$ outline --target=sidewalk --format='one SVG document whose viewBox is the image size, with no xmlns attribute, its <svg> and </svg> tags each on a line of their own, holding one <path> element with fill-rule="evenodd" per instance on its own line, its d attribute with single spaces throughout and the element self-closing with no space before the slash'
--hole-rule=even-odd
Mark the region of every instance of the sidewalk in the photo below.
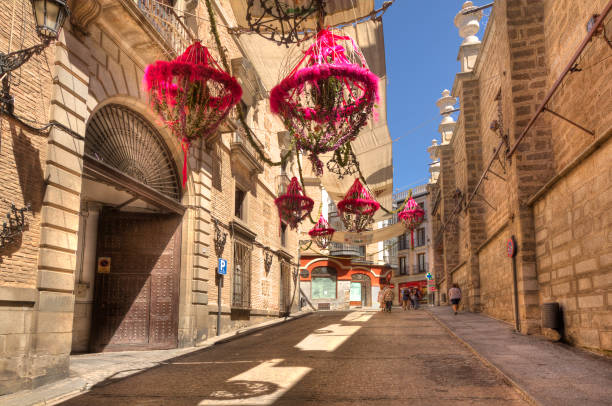
<svg viewBox="0 0 612 406">
<path fill-rule="evenodd" d="M 515 332 L 511 326 L 481 314 L 469 313 L 461 313 L 456 316 L 452 313 L 451 308 L 446 306 L 432 307 L 426 306 L 427 311 L 475 353 L 484 363 L 489 365 L 520 390 L 535 404 L 560 406 L 565 405 L 579 406 L 596 405 L 612 405 L 612 360 L 560 343 L 553 343 L 539 336 L 526 336 Z"/>
<path fill-rule="evenodd" d="M 54 405 L 78 395 L 88 390 L 94 386 L 107 385 L 115 381 L 163 364 L 172 359 L 183 355 L 209 348 L 216 344 L 227 342 L 285 322 L 297 319 L 314 313 L 310 311 L 301 311 L 289 317 L 276 319 L 211 338 L 200 343 L 195 347 L 182 348 L 166 350 L 113 352 L 76 355 L 70 356 L 70 377 L 32 390 L 27 390 L 4 396 L 0 396 L 0 406 L 45 406 Z"/>
</svg>

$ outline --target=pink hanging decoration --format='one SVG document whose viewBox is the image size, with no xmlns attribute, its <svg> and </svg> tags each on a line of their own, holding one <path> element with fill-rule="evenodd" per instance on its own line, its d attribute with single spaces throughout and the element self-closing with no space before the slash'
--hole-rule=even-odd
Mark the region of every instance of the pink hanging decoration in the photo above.
<svg viewBox="0 0 612 406">
<path fill-rule="evenodd" d="M 183 188 L 186 184 L 188 151 L 192 141 L 212 135 L 228 114 L 232 107 L 240 101 L 242 94 L 242 90 L 236 79 L 222 70 L 212 57 L 208 50 L 200 42 L 196 42 L 185 50 L 183 54 L 171 61 L 157 61 L 145 68 L 144 81 L 145 88 L 149 93 L 153 110 L 159 115 L 175 136 L 179 138 L 184 155 L 183 173 Z"/>
<path fill-rule="evenodd" d="M 357 177 L 355 181 L 343 199 L 337 204 L 338 210 L 343 221 L 344 226 L 348 231 L 357 232 L 362 232 L 372 223 L 375 212 L 380 208 L 380 204 L 372 198 L 370 194 Z"/>
<path fill-rule="evenodd" d="M 414 231 L 423 221 L 425 213 L 424 211 L 412 197 L 410 197 L 402 211 L 398 214 L 398 218 L 411 233 L 411 247 L 414 248 L 414 237 L 413 235 Z"/>
<path fill-rule="evenodd" d="M 345 143 L 356 138 L 360 130 L 372 115 L 374 105 L 378 100 L 378 77 L 369 70 L 364 57 L 353 39 L 348 36 L 339 36 L 328 30 L 322 30 L 317 36 L 315 41 L 308 49 L 303 57 L 285 79 L 272 89 L 270 97 L 271 111 L 280 115 L 283 119 L 285 125 L 295 139 L 298 149 L 310 152 L 310 159 L 317 174 L 322 175 L 323 165 L 317 155 L 335 150 Z"/>
<path fill-rule="evenodd" d="M 275 203 L 278 207 L 280 219 L 289 225 L 293 229 L 297 228 L 297 226 L 312 210 L 314 203 L 312 199 L 304 195 L 296 177 L 293 177 L 287 188 L 287 192 L 275 199 Z"/>
<path fill-rule="evenodd" d="M 334 228 L 330 227 L 328 223 L 322 215 L 321 215 L 316 225 L 308 233 L 312 239 L 317 245 L 320 249 L 326 249 L 331 241 L 332 237 L 335 232 Z"/>
</svg>

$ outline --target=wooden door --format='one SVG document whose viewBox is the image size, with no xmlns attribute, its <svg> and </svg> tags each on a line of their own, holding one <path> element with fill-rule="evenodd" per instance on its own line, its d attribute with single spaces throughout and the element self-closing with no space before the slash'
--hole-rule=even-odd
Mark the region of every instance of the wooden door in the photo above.
<svg viewBox="0 0 612 406">
<path fill-rule="evenodd" d="M 91 351 L 106 351 L 135 349 L 157 349 L 174 348 L 177 344 L 180 254 L 180 230 L 181 218 L 175 215 L 145 214 L 126 213 L 104 210 L 100 215 L 97 254 L 97 258 L 110 258 L 110 271 L 106 273 L 96 272 L 91 343 Z"/>
</svg>

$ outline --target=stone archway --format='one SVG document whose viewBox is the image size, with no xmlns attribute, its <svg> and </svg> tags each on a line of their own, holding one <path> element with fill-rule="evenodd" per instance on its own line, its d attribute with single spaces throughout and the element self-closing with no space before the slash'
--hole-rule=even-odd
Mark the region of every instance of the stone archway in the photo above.
<svg viewBox="0 0 612 406">
<path fill-rule="evenodd" d="M 87 314 L 90 326 L 87 330 L 87 339 L 82 338 L 76 351 L 88 349 L 94 351 L 134 349 L 172 348 L 177 346 L 181 245 L 181 222 L 185 209 L 180 203 L 181 191 L 179 178 L 174 159 L 162 136 L 151 123 L 138 113 L 120 104 L 108 103 L 92 113 L 86 129 L 83 163 L 82 207 L 87 216 L 83 218 L 79 242 L 81 268 L 78 275 L 77 294 L 80 286 L 87 285 L 85 297 L 78 297 L 75 306 L 75 333 L 84 330 L 77 315 Z M 76 309 L 84 304 L 86 309 Z"/>
</svg>

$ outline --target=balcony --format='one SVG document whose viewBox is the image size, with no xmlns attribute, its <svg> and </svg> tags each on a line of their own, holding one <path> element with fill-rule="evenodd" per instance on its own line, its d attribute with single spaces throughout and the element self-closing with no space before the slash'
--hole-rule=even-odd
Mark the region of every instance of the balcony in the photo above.
<svg viewBox="0 0 612 406">
<path fill-rule="evenodd" d="M 190 44 L 194 42 L 195 38 L 191 31 L 181 20 L 173 8 L 158 1 L 154 0 L 132 0 L 147 20 L 159 34 L 163 37 L 167 44 L 176 56 L 180 55 Z"/>
<path fill-rule="evenodd" d="M 425 262 L 424 267 L 420 267 L 417 265 L 413 265 L 413 274 L 418 274 L 427 272 L 429 268 L 428 265 L 428 263 L 426 263 Z"/>
<path fill-rule="evenodd" d="M 250 170 L 251 174 L 261 174 L 264 170 L 264 161 L 250 142 L 244 133 L 245 129 L 241 128 L 239 130 L 233 133 L 230 148 L 231 146 L 232 163 L 236 162 L 240 162 Z M 263 145 L 256 139 L 254 139 L 261 151 L 264 149 Z"/>
<path fill-rule="evenodd" d="M 361 247 L 357 245 L 345 244 L 332 242 L 329 246 L 330 256 L 351 256 L 358 257 L 362 256 Z"/>
</svg>

